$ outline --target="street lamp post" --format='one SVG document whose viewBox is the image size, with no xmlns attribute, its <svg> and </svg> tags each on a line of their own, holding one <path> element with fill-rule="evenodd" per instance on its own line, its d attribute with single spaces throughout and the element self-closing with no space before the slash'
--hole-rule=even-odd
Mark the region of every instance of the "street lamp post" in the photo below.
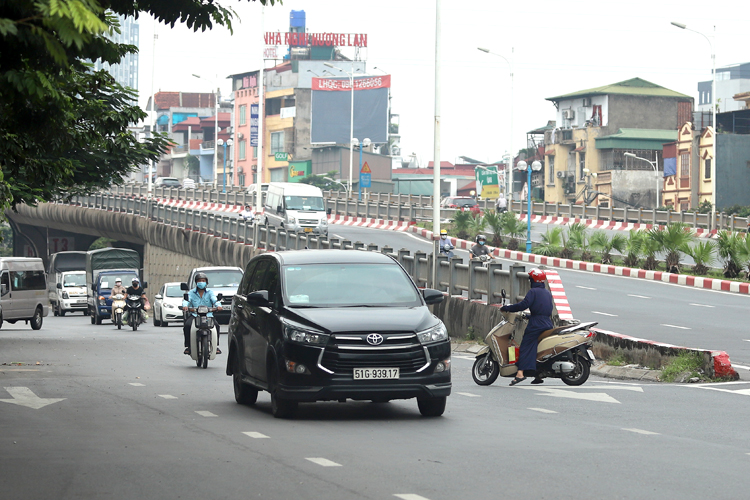
<svg viewBox="0 0 750 500">
<path fill-rule="evenodd" d="M 230 137 L 226 142 L 222 139 L 218 139 L 216 144 L 219 146 L 223 145 L 224 149 L 223 162 L 223 188 L 222 192 L 226 194 L 226 162 L 227 146 L 233 146 L 233 141 Z"/>
<path fill-rule="evenodd" d="M 363 147 L 367 147 L 371 144 L 371 140 L 369 138 L 365 138 L 362 142 L 359 142 L 359 166 L 360 178 L 358 182 L 358 200 L 361 200 L 362 187 L 362 183 L 361 179 L 363 162 Z M 354 142 L 358 140 L 354 139 L 351 141 Z"/>
<path fill-rule="evenodd" d="M 656 179 L 656 187 L 655 208 L 658 208 L 660 206 L 659 185 L 658 158 L 658 151 L 657 154 L 657 161 L 651 161 L 647 159 L 638 156 L 633 153 L 629 152 L 625 152 L 624 156 L 630 157 L 646 162 L 650 164 L 654 170 Z"/>
<path fill-rule="evenodd" d="M 346 185 L 339 181 L 329 177 L 323 177 L 323 179 L 337 184 L 343 187 L 344 189 L 345 193 L 348 193 Z"/>
<path fill-rule="evenodd" d="M 511 48 L 511 58 L 510 60 L 505 57 L 486 48 L 478 47 L 478 50 L 501 58 L 509 65 L 510 73 L 510 81 L 511 85 L 510 94 L 510 120 L 509 143 L 508 147 L 509 155 L 509 161 L 506 167 L 506 197 L 508 197 L 512 190 L 512 182 L 510 173 L 512 169 L 512 163 L 514 156 L 512 143 L 513 135 L 513 111 L 514 107 L 513 103 L 514 81 L 514 75 L 512 59 L 514 48 Z"/>
<path fill-rule="evenodd" d="M 217 91 L 214 92 L 215 102 L 215 123 L 214 146 L 213 164 L 214 180 L 214 188 L 217 189 L 217 179 L 218 151 L 217 146 L 219 126 L 218 124 L 219 104 L 218 85 L 217 87 Z M 215 84 L 215 82 L 213 82 L 196 74 L 191 75 L 197 78 L 210 81 Z"/>
<path fill-rule="evenodd" d="M 713 210 L 716 210 L 717 197 L 716 186 L 717 148 L 718 136 L 718 125 L 716 121 L 716 60 L 714 47 L 713 43 L 709 37 L 703 33 L 689 28 L 685 24 L 672 21 L 671 24 L 678 28 L 699 34 L 705 38 L 709 44 L 711 50 L 712 70 L 712 81 L 711 102 L 712 120 L 713 132 L 712 149 L 711 178 L 712 200 Z M 714 27 L 714 40 L 715 38 L 715 25 Z M 712 216 L 712 221 L 716 218 Z"/>
<path fill-rule="evenodd" d="M 542 167 L 541 162 L 535 160 L 530 166 L 524 160 L 517 162 L 517 169 L 520 171 L 526 170 L 527 174 L 527 230 L 526 253 L 531 253 L 532 248 L 531 237 L 531 175 L 532 171 L 539 171 Z"/>
<path fill-rule="evenodd" d="M 349 180 L 349 187 L 348 191 L 350 197 L 351 196 L 353 177 L 353 152 L 354 136 L 353 132 L 354 110 L 354 70 L 352 66 L 352 72 L 348 72 L 329 63 L 324 63 L 325 66 L 335 69 L 349 76 L 351 93 L 350 116 L 350 145 Z"/>
</svg>

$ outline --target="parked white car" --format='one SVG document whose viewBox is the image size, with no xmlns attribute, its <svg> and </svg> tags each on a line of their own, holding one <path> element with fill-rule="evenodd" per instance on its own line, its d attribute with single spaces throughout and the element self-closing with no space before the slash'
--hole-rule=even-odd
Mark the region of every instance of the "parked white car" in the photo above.
<svg viewBox="0 0 750 500">
<path fill-rule="evenodd" d="M 154 297 L 153 325 L 158 326 L 167 327 L 169 322 L 183 322 L 183 312 L 178 308 L 182 305 L 184 292 L 180 288 L 180 282 L 167 282 L 161 287 L 159 291 Z"/>
</svg>

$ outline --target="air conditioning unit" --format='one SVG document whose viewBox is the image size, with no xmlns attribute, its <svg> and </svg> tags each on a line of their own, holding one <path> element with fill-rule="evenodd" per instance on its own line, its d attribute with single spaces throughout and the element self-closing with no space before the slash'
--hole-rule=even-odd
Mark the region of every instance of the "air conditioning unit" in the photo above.
<svg viewBox="0 0 750 500">
<path fill-rule="evenodd" d="M 587 97 L 585 98 L 583 98 L 583 107 L 590 107 L 591 105 L 591 98 Z"/>
<path fill-rule="evenodd" d="M 562 171 L 558 171 L 556 174 L 557 178 L 564 178 L 566 176 L 566 172 Z"/>
<path fill-rule="evenodd" d="M 242 139 L 244 137 L 243 132 L 242 134 L 241 132 L 236 134 L 237 139 Z"/>
<path fill-rule="evenodd" d="M 571 120 L 575 118 L 575 111 L 571 109 L 565 109 L 567 110 L 563 110 L 563 118 L 566 119 Z"/>
</svg>

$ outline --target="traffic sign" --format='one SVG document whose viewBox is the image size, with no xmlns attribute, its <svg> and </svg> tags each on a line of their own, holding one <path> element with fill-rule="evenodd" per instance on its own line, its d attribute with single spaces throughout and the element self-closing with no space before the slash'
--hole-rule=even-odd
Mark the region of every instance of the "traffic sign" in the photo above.
<svg viewBox="0 0 750 500">
<path fill-rule="evenodd" d="M 363 188 L 370 188 L 371 186 L 371 174 L 369 173 L 360 173 L 360 187 Z"/>
<path fill-rule="evenodd" d="M 362 167 L 361 172 L 363 174 L 371 174 L 371 170 L 367 162 L 366 161 Z"/>
</svg>

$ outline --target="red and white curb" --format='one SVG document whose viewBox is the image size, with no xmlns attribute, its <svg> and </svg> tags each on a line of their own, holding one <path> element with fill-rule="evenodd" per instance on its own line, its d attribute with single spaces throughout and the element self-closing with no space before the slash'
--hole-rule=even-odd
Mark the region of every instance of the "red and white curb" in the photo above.
<svg viewBox="0 0 750 500">
<path fill-rule="evenodd" d="M 611 221 L 585 219 L 570 217 L 532 215 L 531 223 L 559 225 L 569 225 L 575 223 L 582 223 L 592 229 L 624 231 L 637 230 L 650 230 L 656 227 L 664 230 L 664 225 L 658 225 L 642 223 L 631 223 Z M 697 237 L 704 238 L 709 238 L 713 237 L 717 234 L 717 230 L 710 230 L 703 228 L 689 228 L 692 233 Z M 518 219 L 525 222 L 527 219 L 526 214 L 515 214 Z"/>
<path fill-rule="evenodd" d="M 410 227 L 413 223 L 380 219 L 365 218 L 359 217 L 341 216 L 337 215 L 328 217 L 329 223 L 339 225 L 359 227 L 364 227 L 396 231 L 408 231 Z"/>
</svg>

